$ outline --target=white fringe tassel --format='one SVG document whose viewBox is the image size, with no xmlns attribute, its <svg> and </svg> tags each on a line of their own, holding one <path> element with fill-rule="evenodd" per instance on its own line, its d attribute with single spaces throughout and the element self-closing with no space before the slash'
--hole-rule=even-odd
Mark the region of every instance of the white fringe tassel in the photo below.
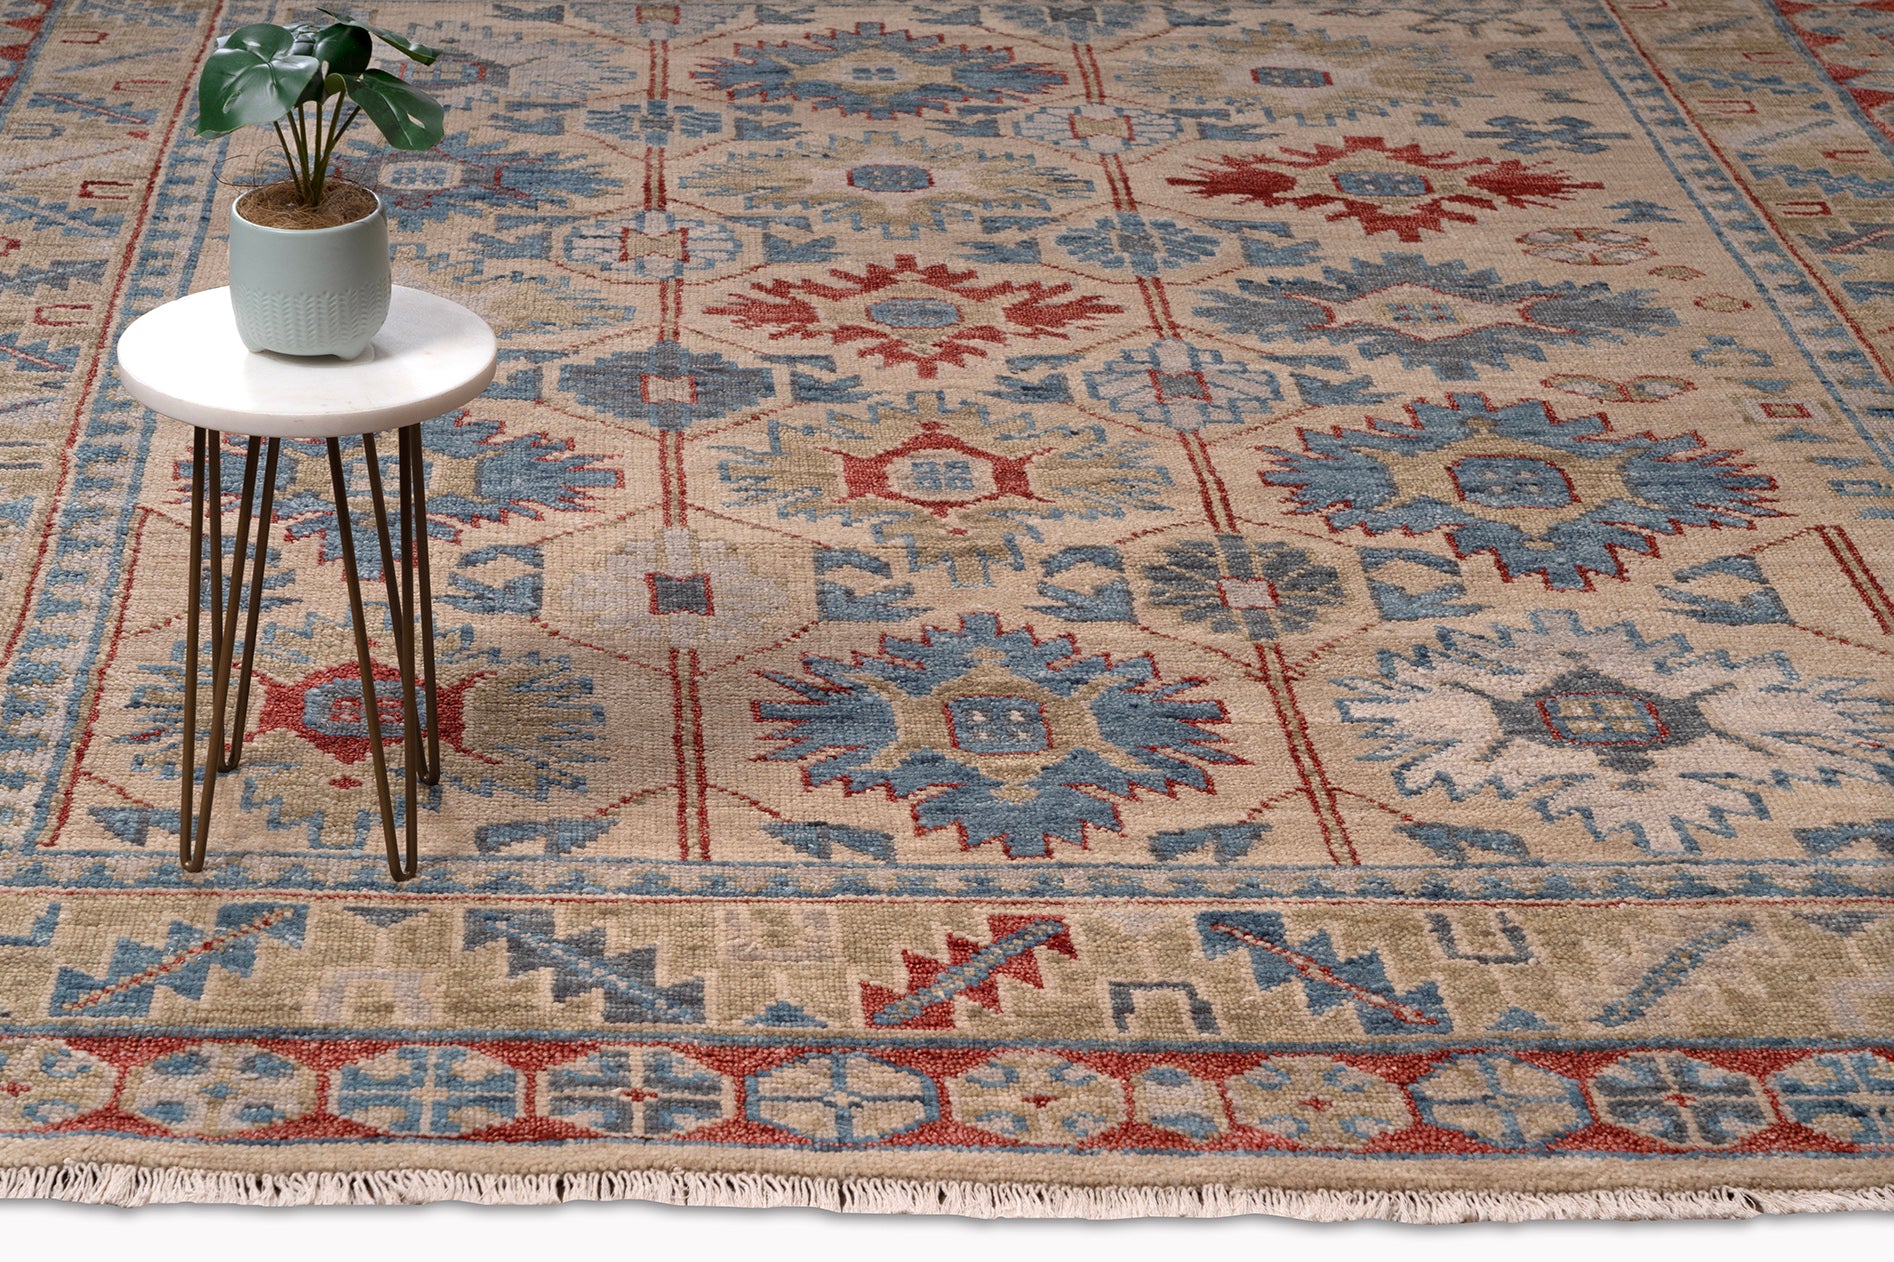
<svg viewBox="0 0 1894 1262">
<path fill-rule="evenodd" d="M 1744 1218 L 1769 1213 L 1894 1210 L 1894 1185 L 1848 1190 L 1787 1190 L 1727 1187 L 1696 1191 L 1665 1191 L 1636 1188 L 1564 1193 L 1246 1189 L 1217 1186 L 1088 1187 L 1064 1185 L 826 1178 L 680 1171 L 630 1171 L 503 1175 L 408 1169 L 338 1173 L 267 1174 L 77 1162 L 61 1165 L 0 1170 L 0 1198 L 38 1198 L 129 1206 L 173 1202 L 278 1205 L 412 1204 L 442 1201 L 529 1205 L 574 1201 L 631 1200 L 741 1208 L 806 1208 L 869 1214 L 950 1214 L 982 1218 L 1047 1218 L 1216 1217 L 1260 1213 L 1316 1221 L 1380 1219 L 1414 1224 L 1487 1220 Z"/>
</svg>

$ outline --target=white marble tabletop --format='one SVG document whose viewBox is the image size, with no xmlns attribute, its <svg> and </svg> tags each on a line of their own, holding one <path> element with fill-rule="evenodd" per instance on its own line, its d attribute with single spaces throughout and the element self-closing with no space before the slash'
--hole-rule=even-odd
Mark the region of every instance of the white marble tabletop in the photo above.
<svg viewBox="0 0 1894 1262">
<path fill-rule="evenodd" d="M 387 320 L 367 351 L 351 361 L 326 356 L 302 357 L 247 350 L 238 336 L 227 288 L 206 290 L 172 301 L 138 318 L 120 335 L 117 350 L 120 377 L 125 390 L 142 404 L 175 420 L 231 434 L 312 439 L 376 432 L 412 424 L 454 410 L 478 396 L 494 377 L 497 347 L 493 332 L 480 316 L 441 296 L 395 285 Z"/>
</svg>

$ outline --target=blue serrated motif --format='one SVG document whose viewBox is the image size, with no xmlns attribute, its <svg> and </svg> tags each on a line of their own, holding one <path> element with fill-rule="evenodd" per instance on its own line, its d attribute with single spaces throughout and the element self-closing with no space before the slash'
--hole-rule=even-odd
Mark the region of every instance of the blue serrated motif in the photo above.
<svg viewBox="0 0 1894 1262">
<path fill-rule="evenodd" d="M 552 971 L 552 998 L 560 1002 L 595 991 L 602 992 L 604 1020 L 615 1023 L 702 1024 L 706 1019 L 703 978 L 691 978 L 664 986 L 657 981 L 657 947 L 641 947 L 616 955 L 606 955 L 604 928 L 588 929 L 563 938 L 556 934 L 552 910 L 468 910 L 465 915 L 465 948 L 470 951 L 494 942 L 505 943 L 509 978 L 543 969 Z"/>
<path fill-rule="evenodd" d="M 1625 997 L 1606 1004 L 1592 1020 L 1594 1024 L 1612 1027 L 1627 1025 L 1644 1015 L 1663 998 L 1674 990 L 1713 953 L 1753 932 L 1753 924 L 1746 920 L 1736 919 L 1695 935 L 1668 952 L 1658 964 L 1649 969 Z"/>
<path fill-rule="evenodd" d="M 252 902 L 223 905 L 210 931 L 186 922 L 171 922 L 163 946 L 152 946 L 130 938 L 119 939 L 104 977 L 93 977 L 75 968 L 61 968 L 55 982 L 48 1015 L 93 1018 L 148 1015 L 158 988 L 166 988 L 190 1000 L 202 999 L 208 978 L 221 969 L 246 978 L 253 972 L 262 942 L 269 941 L 297 949 L 303 945 L 307 905 Z"/>
<path fill-rule="evenodd" d="M 1351 1005 L 1365 1033 L 1451 1032 L 1453 1024 L 1435 983 L 1429 980 L 1403 993 L 1395 991 L 1377 950 L 1342 959 L 1324 929 L 1292 944 L 1283 916 L 1272 912 L 1201 912 L 1196 922 L 1204 954 L 1210 959 L 1247 949 L 1258 988 L 1264 991 L 1299 981 L 1311 1013 L 1318 1016 L 1343 1005 Z"/>
</svg>

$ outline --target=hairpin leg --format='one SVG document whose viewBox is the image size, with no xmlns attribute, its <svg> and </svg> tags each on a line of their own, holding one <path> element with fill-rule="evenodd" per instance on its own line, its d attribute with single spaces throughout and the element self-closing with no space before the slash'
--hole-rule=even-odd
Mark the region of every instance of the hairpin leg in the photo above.
<svg viewBox="0 0 1894 1262">
<path fill-rule="evenodd" d="M 226 754 L 225 723 L 245 559 L 249 540 L 260 439 L 249 439 L 226 604 L 222 564 L 222 435 L 199 427 L 194 433 L 190 531 L 192 562 L 187 612 L 179 838 L 181 867 L 190 872 L 201 871 L 205 860 L 218 774 L 235 766 L 242 741 L 263 571 L 264 548 L 259 548 L 254 574 L 249 629 L 239 690 L 239 716 Z M 207 589 L 210 597 L 211 712 L 202 785 L 197 784 L 196 760 L 198 681 L 201 666 L 203 595 Z M 270 488 L 266 485 L 262 512 L 266 520 L 272 510 Z M 271 440 L 270 478 L 274 477 L 276 440 Z M 209 575 L 205 563 L 206 542 L 209 554 Z M 198 797 L 195 813 L 191 810 L 194 793 Z"/>
<path fill-rule="evenodd" d="M 374 689 L 373 667 L 363 604 L 339 440 L 331 437 L 327 446 L 347 586 L 349 594 L 371 760 L 375 774 L 388 864 L 392 878 L 398 882 L 414 878 L 418 869 L 418 805 L 416 793 L 420 739 L 411 656 L 399 631 L 396 640 L 402 686 L 406 822 L 405 851 L 397 841 L 392 800 L 382 739 L 380 716 Z M 401 626 L 400 608 L 391 570 L 390 539 L 373 435 L 363 437 L 378 537 L 382 550 L 384 576 L 396 625 Z"/>
<path fill-rule="evenodd" d="M 417 847 L 418 811 L 417 782 L 424 773 L 412 625 L 412 583 L 405 580 L 407 549 L 403 549 L 404 590 L 397 595 L 395 565 L 378 451 L 374 434 L 362 435 L 384 580 L 394 635 L 402 697 L 402 722 L 404 765 L 404 797 L 409 869 L 413 867 Z M 407 488 L 403 484 L 397 488 L 405 504 Z M 403 526 L 408 520 L 404 511 Z"/>
<path fill-rule="evenodd" d="M 200 871 L 203 864 L 208 820 L 201 820 L 193 835 L 193 800 L 196 789 L 195 755 L 201 611 L 204 576 L 203 537 L 204 531 L 207 431 L 199 426 L 193 431 L 190 533 L 191 568 L 188 582 L 183 690 L 182 744 L 180 774 L 179 863 L 187 871 Z"/>
<path fill-rule="evenodd" d="M 425 464 L 421 427 L 418 423 L 398 431 L 403 571 L 403 606 L 410 616 L 409 626 L 418 609 L 419 635 L 423 690 L 426 700 L 425 721 L 427 747 L 420 774 L 422 784 L 437 785 L 441 776 L 439 717 L 425 485 Z M 418 569 L 419 599 L 415 598 L 412 579 Z"/>
<path fill-rule="evenodd" d="M 253 674 L 267 553 L 272 530 L 274 493 L 280 453 L 280 439 L 272 437 L 267 440 L 261 500 L 257 510 L 258 525 L 245 631 L 242 665 L 237 677 L 237 695 L 229 745 L 222 763 L 222 771 L 235 770 L 240 765 Z M 237 578 L 243 565 L 247 523 L 258 439 L 252 438 L 246 466 L 244 499 L 233 566 L 230 617 L 233 630 L 238 590 Z"/>
<path fill-rule="evenodd" d="M 193 440 L 190 535 L 191 571 L 187 605 L 179 838 L 180 865 L 190 873 L 203 870 L 218 774 L 239 767 L 247 719 L 281 440 L 267 439 L 254 559 L 251 568 L 242 660 L 228 741 L 226 724 L 246 561 L 249 557 L 261 438 L 249 439 L 227 593 L 223 571 L 221 435 L 198 427 Z M 327 440 L 330 471 L 361 680 L 363 704 L 389 871 L 396 882 L 411 879 L 418 871 L 418 783 L 435 784 L 439 774 L 430 584 L 426 556 L 424 492 L 419 485 L 420 458 L 418 425 L 399 434 L 403 590 L 397 593 L 387 509 L 373 435 L 364 436 L 373 511 L 395 634 L 403 712 L 405 838 L 397 840 L 396 827 L 339 440 Z M 206 590 L 208 594 L 212 697 L 204 775 L 200 786 L 196 768 L 199 686 Z M 416 630 L 412 618 L 418 606 L 428 701 L 426 754 L 417 695 Z M 420 582 L 418 601 L 410 567 L 418 562 Z"/>
</svg>

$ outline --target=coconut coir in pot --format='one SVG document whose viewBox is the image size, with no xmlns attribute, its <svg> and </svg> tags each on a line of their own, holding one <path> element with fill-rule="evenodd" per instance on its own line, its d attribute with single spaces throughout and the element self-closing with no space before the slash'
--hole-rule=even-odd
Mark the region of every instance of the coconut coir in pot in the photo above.
<svg viewBox="0 0 1894 1262">
<path fill-rule="evenodd" d="M 239 200 L 239 210 L 245 220 L 258 226 L 296 230 L 319 229 L 340 226 L 372 215 L 377 205 L 374 194 L 358 184 L 338 180 L 328 184 L 318 205 L 312 208 L 301 204 L 293 181 L 280 181 L 254 189 Z"/>
</svg>

